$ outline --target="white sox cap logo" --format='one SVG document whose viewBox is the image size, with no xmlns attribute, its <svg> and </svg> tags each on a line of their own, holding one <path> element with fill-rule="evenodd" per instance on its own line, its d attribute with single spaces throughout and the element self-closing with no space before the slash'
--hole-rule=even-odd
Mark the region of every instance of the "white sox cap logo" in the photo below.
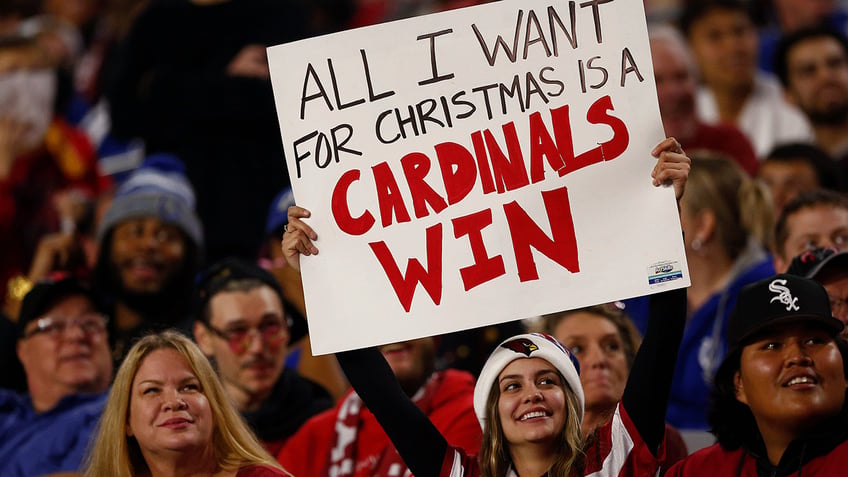
<svg viewBox="0 0 848 477">
<path fill-rule="evenodd" d="M 771 299 L 770 302 L 777 300 L 782 304 L 786 305 L 786 311 L 800 310 L 796 303 L 797 303 L 798 297 L 793 297 L 791 291 L 785 286 L 788 280 L 782 279 L 774 279 L 769 285 L 769 290 L 777 295 Z"/>
</svg>

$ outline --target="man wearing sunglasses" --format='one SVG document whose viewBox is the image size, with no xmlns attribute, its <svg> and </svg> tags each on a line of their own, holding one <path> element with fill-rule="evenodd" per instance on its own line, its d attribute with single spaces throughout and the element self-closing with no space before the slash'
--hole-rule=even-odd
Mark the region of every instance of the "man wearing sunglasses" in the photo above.
<svg viewBox="0 0 848 477">
<path fill-rule="evenodd" d="M 72 472 L 80 469 L 86 447 L 105 403 L 107 391 L 112 378 L 113 365 L 107 338 L 107 318 L 102 314 L 97 301 L 85 284 L 75 278 L 60 276 L 38 282 L 23 299 L 17 326 L 18 331 L 17 352 L 25 372 L 29 394 L 22 394 L 0 389 L 0 475 L 9 477 L 39 475 L 61 472 Z"/>
<path fill-rule="evenodd" d="M 274 456 L 284 443 L 309 417 L 332 406 L 333 399 L 323 387 L 299 375 L 295 370 L 285 368 L 288 344 L 302 337 L 306 331 L 305 319 L 286 314 L 281 287 L 271 274 L 255 265 L 238 259 L 230 258 L 214 264 L 202 274 L 197 284 L 194 335 L 201 349 L 215 364 L 227 392 L 257 435 Z"/>
</svg>

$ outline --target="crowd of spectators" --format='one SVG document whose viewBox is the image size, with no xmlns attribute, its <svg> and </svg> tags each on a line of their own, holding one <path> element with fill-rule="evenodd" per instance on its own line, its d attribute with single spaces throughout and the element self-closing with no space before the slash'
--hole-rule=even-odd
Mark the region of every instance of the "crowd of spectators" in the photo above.
<svg viewBox="0 0 848 477">
<path fill-rule="evenodd" d="M 125 456 L 87 454 L 108 400 L 128 413 L 139 373 L 151 373 L 147 356 L 180 355 L 180 369 L 227 395 L 227 404 L 211 403 L 247 423 L 254 436 L 235 433 L 226 444 L 246 451 L 219 465 L 242 475 L 279 475 L 272 458 L 296 476 L 399 476 L 410 470 L 365 401 L 349 384 L 335 357 L 311 355 L 302 282 L 279 245 L 293 200 L 271 86 L 265 47 L 342 30 L 483 3 L 479 0 L 7 0 L 0 7 L 0 335 L 0 476 L 32 476 L 63 472 L 153 472 L 151 453 L 140 439 L 121 435 L 138 448 Z M 728 368 L 743 374 L 750 338 L 732 325 L 742 290 L 782 273 L 819 282 L 829 299 L 831 315 L 848 326 L 848 0 L 644 0 L 659 108 L 666 136 L 675 137 L 692 164 L 679 209 L 690 276 L 685 325 L 670 387 L 661 471 L 715 439 L 706 433 L 725 421 L 710 414 L 718 378 L 728 386 Z M 524 332 L 546 332 L 571 348 L 580 363 L 586 406 L 580 435 L 591 442 L 616 413 L 651 313 L 651 298 L 637 297 L 613 304 L 380 347 L 404 396 L 422 410 L 452 447 L 473 455 L 485 440 L 474 407 L 475 383 L 497 343 Z M 115 376 L 132 348 L 143 336 L 153 336 L 123 374 L 122 389 L 109 394 Z M 203 355 L 221 382 L 212 385 L 196 360 Z M 673 471 L 690 476 L 691 460 Z M 101 432 L 127 431 L 127 422 Z M 766 321 L 786 318 L 773 310 Z M 838 325 L 827 321 L 828 339 Z M 801 467 L 817 456 L 800 456 Z M 756 405 L 739 399 L 758 416 Z M 196 342 L 186 344 L 172 330 Z"/>
</svg>

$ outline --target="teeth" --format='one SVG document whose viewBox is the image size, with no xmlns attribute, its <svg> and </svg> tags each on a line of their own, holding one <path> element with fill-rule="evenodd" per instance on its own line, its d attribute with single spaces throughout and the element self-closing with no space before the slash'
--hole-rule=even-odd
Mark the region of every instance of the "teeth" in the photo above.
<svg viewBox="0 0 848 477">
<path fill-rule="evenodd" d="M 814 383 L 813 379 L 810 378 L 805 376 L 800 376 L 802 377 L 798 377 L 794 378 L 787 383 L 787 386 L 791 386 L 797 384 L 810 384 Z"/>
<path fill-rule="evenodd" d="M 531 412 L 524 415 L 521 417 L 521 421 L 533 418 L 541 417 L 545 417 L 546 413 L 542 411 L 534 411 L 536 412 Z"/>
</svg>

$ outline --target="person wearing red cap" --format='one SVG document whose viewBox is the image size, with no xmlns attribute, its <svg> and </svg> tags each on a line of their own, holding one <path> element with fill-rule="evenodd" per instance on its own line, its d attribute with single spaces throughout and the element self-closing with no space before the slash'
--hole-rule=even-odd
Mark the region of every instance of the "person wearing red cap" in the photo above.
<svg viewBox="0 0 848 477">
<path fill-rule="evenodd" d="M 671 468 L 667 476 L 777 476 L 800 475 L 805 477 L 844 475 L 848 458 L 848 410 L 846 406 L 848 344 L 837 337 L 844 325 L 832 316 L 827 292 L 821 285 L 807 278 L 789 274 L 779 274 L 748 286 L 742 290 L 727 328 L 728 351 L 715 377 L 710 422 L 718 443 L 691 455 Z"/>
</svg>

